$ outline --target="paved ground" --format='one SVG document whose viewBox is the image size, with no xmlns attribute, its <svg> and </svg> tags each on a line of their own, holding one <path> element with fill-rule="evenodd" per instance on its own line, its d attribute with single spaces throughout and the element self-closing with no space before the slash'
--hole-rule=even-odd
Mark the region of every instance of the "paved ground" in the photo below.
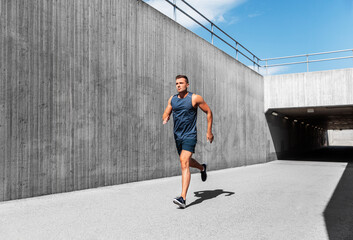
<svg viewBox="0 0 353 240">
<path fill-rule="evenodd" d="M 207 182 L 202 182 L 199 174 L 193 174 L 188 196 L 186 209 L 178 209 L 171 200 L 180 193 L 181 177 L 175 177 L 74 192 L 0 203 L 0 239 L 149 239 L 301 239 L 332 239 L 337 239 L 329 231 L 335 231 L 335 226 L 327 226 L 329 223 L 324 213 L 329 212 L 327 207 L 331 205 L 335 190 L 347 168 L 347 163 L 341 162 L 289 161 L 276 161 L 268 163 L 231 169 L 209 172 Z"/>
</svg>

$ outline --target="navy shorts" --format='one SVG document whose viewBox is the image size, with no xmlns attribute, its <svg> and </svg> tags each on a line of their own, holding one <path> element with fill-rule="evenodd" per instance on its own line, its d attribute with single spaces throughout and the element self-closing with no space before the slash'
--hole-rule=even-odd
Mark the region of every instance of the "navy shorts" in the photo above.
<svg viewBox="0 0 353 240">
<path fill-rule="evenodd" d="M 176 147 L 179 155 L 180 155 L 182 150 L 186 150 L 193 153 L 195 152 L 195 148 L 197 141 L 196 139 L 185 139 L 183 140 L 175 140 L 176 144 Z"/>
</svg>

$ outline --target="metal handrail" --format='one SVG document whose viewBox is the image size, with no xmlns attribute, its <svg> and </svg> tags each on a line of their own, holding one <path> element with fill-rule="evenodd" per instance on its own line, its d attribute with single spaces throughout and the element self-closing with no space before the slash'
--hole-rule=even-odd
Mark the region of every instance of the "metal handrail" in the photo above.
<svg viewBox="0 0 353 240">
<path fill-rule="evenodd" d="M 309 60 L 309 56 L 313 56 L 327 54 L 346 52 L 352 52 L 353 54 L 353 49 L 342 50 L 314 53 L 297 55 L 282 57 L 273 58 L 261 59 L 254 54 L 246 48 L 236 40 L 224 31 L 201 13 L 186 1 L 185 0 L 181 0 L 185 5 L 191 9 L 204 19 L 211 24 L 211 29 L 210 29 L 191 16 L 183 10 L 178 6 L 176 4 L 176 0 L 171 1 L 169 0 L 164 0 L 168 3 L 173 6 L 174 10 L 174 17 L 176 21 L 176 10 L 177 10 L 184 14 L 211 34 L 211 42 L 213 45 L 213 38 L 214 36 L 230 47 L 236 51 L 236 55 L 235 59 L 238 60 L 238 53 L 239 53 L 248 60 L 253 63 L 254 69 L 255 71 L 255 66 L 257 66 L 257 71 L 261 67 L 266 69 L 266 71 L 271 67 L 291 65 L 298 64 L 307 64 L 307 71 L 309 71 L 309 63 L 325 61 L 328 61 L 353 58 L 353 56 L 342 57 L 330 58 L 314 60 Z M 302 57 L 306 57 L 306 61 L 291 62 L 287 63 L 274 64 L 268 65 L 268 61 L 280 60 L 294 58 L 299 58 Z M 230 43 L 226 40 L 221 37 L 213 31 L 215 26 L 221 33 L 228 37 L 231 41 L 235 43 L 235 47 Z M 239 51 L 239 46 L 247 52 L 247 53 L 251 55 L 252 59 L 240 50 Z M 266 62 L 262 65 L 258 62 Z"/>
<path fill-rule="evenodd" d="M 314 56 L 326 54 L 340 53 L 345 52 L 352 52 L 352 55 L 353 53 L 353 49 L 348 49 L 344 50 L 341 50 L 324 52 L 307 54 L 297 55 L 282 57 L 272 58 L 264 59 L 260 60 L 265 62 L 265 66 L 266 70 L 270 67 L 284 66 L 288 65 L 303 64 L 307 63 L 307 72 L 309 72 L 309 63 L 327 61 L 331 61 L 335 60 L 348 59 L 352 58 L 353 60 L 353 55 L 352 56 L 339 57 L 322 59 L 313 60 L 309 60 L 310 55 L 311 56 Z M 298 58 L 301 57 L 306 57 L 306 61 L 293 62 L 285 63 L 274 64 L 268 65 L 268 61 L 278 60 L 294 58 Z"/>
<path fill-rule="evenodd" d="M 192 9 L 196 12 L 206 20 L 213 26 L 214 26 L 224 34 L 245 50 L 253 56 L 255 56 L 258 60 L 262 60 L 260 59 L 254 54 L 246 48 L 232 37 L 225 32 L 219 27 L 207 18 L 196 9 L 184 0 L 180 0 L 183 2 Z"/>
<path fill-rule="evenodd" d="M 260 59 L 241 44 L 225 32 L 219 27 L 210 20 L 207 18 L 192 6 L 184 0 L 180 0 L 183 2 L 190 8 L 207 21 L 211 24 L 211 30 L 198 21 L 183 10 L 174 3 L 169 0 L 164 0 L 174 7 L 174 12 L 176 8 L 178 10 L 185 15 L 198 24 L 210 33 L 211 33 L 211 41 L 213 45 L 213 36 L 215 36 L 230 47 L 236 51 L 236 58 L 238 61 L 238 53 L 239 53 L 254 64 L 254 68 L 256 64 L 257 68 L 262 67 L 259 63 Z M 213 27 L 215 27 L 234 42 L 235 44 L 235 48 L 232 44 L 225 40 L 217 34 L 213 32 Z M 252 59 L 239 50 L 239 46 L 249 53 L 253 59 Z"/>
<path fill-rule="evenodd" d="M 314 62 L 329 61 L 335 60 L 346 59 L 353 58 L 353 56 L 349 56 L 347 57 L 343 57 L 331 58 L 325 59 L 313 60 L 297 62 L 288 63 L 278 64 L 268 65 L 264 67 L 272 67 L 279 66 L 292 65 L 297 64 L 310 63 Z"/>
<path fill-rule="evenodd" d="M 326 52 L 314 53 L 298 55 L 289 56 L 273 58 L 262 59 L 262 61 L 273 60 L 283 59 L 290 58 L 304 57 L 309 55 L 310 56 L 326 54 L 335 53 L 344 52 L 353 51 L 353 49 L 348 49 L 344 50 L 330 51 Z"/>
</svg>

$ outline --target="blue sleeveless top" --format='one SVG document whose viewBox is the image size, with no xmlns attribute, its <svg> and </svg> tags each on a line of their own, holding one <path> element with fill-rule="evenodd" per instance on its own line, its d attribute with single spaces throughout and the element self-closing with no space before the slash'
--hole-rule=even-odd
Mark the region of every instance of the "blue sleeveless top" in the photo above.
<svg viewBox="0 0 353 240">
<path fill-rule="evenodd" d="M 174 127 L 174 136 L 175 140 L 193 139 L 197 140 L 197 131 L 196 127 L 197 117 L 197 108 L 192 107 L 192 97 L 193 93 L 189 92 L 187 96 L 184 99 L 178 98 L 178 94 L 173 96 L 171 102 L 173 115 Z"/>
</svg>

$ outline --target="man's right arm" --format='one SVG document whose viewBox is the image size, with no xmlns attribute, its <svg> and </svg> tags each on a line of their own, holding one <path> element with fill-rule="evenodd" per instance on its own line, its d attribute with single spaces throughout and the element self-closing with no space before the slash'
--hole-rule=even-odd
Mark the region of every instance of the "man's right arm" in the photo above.
<svg viewBox="0 0 353 240">
<path fill-rule="evenodd" d="M 165 124 L 169 121 L 171 112 L 172 112 L 172 107 L 171 102 L 172 96 L 171 96 L 168 101 L 168 104 L 165 110 L 162 118 L 163 120 L 163 124 Z"/>
</svg>

